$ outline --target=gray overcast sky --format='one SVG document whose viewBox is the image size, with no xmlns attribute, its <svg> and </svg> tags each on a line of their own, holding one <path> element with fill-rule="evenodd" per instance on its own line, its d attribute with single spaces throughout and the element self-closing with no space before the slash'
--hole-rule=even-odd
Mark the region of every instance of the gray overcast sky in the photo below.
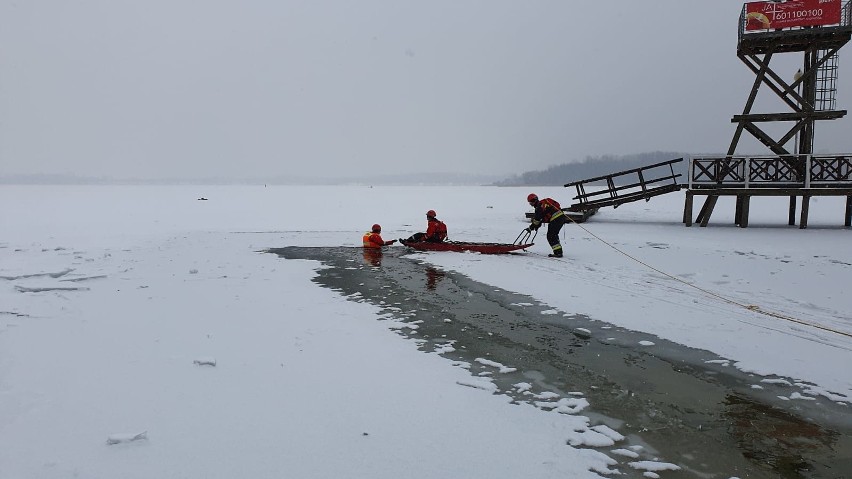
<svg viewBox="0 0 852 479">
<path fill-rule="evenodd" d="M 650 151 L 725 152 L 735 130 L 729 118 L 742 111 L 754 76 L 736 56 L 737 22 L 743 2 L 735 0 L 574 1 L 564 0 L 304 0 L 0 0 L 0 175 L 54 173 L 121 178 L 244 177 L 291 175 L 339 177 L 375 173 L 447 172 L 511 174 L 604 154 L 626 154 Z M 817 124 L 816 150 L 851 153 L 850 118 Z M 838 109 L 852 109 L 852 57 L 845 56 L 841 49 Z M 794 73 L 803 59 L 799 53 L 778 56 L 771 62 L 780 74 Z M 789 111 L 766 92 L 760 112 Z M 764 147 L 745 142 L 739 153 L 766 152 Z"/>
</svg>

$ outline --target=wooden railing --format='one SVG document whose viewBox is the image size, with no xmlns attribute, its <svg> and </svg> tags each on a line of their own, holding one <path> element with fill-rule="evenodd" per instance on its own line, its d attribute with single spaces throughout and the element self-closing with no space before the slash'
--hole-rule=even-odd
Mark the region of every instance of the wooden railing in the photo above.
<svg viewBox="0 0 852 479">
<path fill-rule="evenodd" d="M 843 154 L 839 155 L 811 155 L 761 156 L 697 157 L 691 158 L 689 164 L 689 189 L 724 188 L 828 188 L 836 187 L 845 188 L 852 186 L 852 155 Z"/>
</svg>

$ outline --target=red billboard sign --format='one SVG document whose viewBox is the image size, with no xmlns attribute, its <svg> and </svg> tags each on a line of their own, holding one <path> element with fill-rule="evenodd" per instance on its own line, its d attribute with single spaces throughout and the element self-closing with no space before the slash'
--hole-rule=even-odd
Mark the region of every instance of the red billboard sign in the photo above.
<svg viewBox="0 0 852 479">
<path fill-rule="evenodd" d="M 748 31 L 797 27 L 839 24 L 841 20 L 841 0 L 789 0 L 780 2 L 765 1 L 746 3 L 746 24 L 745 29 Z"/>
</svg>

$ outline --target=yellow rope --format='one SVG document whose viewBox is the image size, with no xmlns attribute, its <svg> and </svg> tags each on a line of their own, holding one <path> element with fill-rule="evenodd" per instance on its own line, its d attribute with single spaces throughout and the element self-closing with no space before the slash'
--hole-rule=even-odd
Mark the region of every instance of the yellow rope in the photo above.
<svg viewBox="0 0 852 479">
<path fill-rule="evenodd" d="M 772 317 L 830 332 L 848 337 L 852 337 L 852 333 L 845 332 L 821 325 L 778 313 L 764 310 L 757 305 L 741 303 L 695 285 L 687 282 L 682 279 L 660 270 L 635 257 L 621 250 L 600 237 L 581 225 L 568 215 L 565 215 L 569 220 L 595 238 L 621 254 L 658 273 L 720 300 L 766 316 Z"/>
</svg>

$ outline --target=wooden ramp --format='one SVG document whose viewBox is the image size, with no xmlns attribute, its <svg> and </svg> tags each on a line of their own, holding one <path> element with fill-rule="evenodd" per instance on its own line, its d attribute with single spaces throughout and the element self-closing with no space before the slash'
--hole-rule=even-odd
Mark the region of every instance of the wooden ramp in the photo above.
<svg viewBox="0 0 852 479">
<path fill-rule="evenodd" d="M 563 186 L 576 188 L 577 194 L 573 199 L 578 201 L 563 210 L 574 212 L 596 211 L 600 207 L 611 206 L 615 208 L 623 204 L 642 200 L 649 201 L 651 197 L 681 190 L 682 185 L 678 184 L 677 179 L 682 174 L 674 172 L 674 165 L 683 161 L 683 157 L 660 163 L 569 183 Z M 587 187 L 593 187 L 587 191 Z"/>
</svg>

